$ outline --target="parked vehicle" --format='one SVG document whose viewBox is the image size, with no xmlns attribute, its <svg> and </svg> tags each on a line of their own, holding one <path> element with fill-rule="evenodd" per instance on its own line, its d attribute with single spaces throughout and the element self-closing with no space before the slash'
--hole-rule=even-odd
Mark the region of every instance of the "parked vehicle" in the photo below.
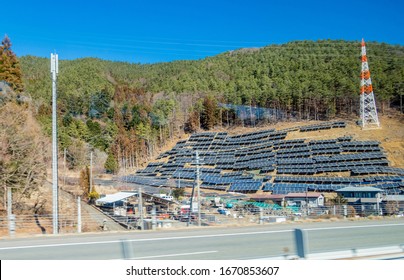
<svg viewBox="0 0 404 280">
<path fill-rule="evenodd" d="M 220 214 L 227 215 L 225 216 L 231 215 L 230 211 L 226 209 L 222 208 L 220 208 L 217 210 L 219 214 Z"/>
<path fill-rule="evenodd" d="M 182 216 L 178 219 L 182 222 L 188 222 L 189 220 L 189 215 L 183 215 L 185 216 Z M 197 217 L 195 215 L 191 215 L 191 221 L 193 221 L 197 220 Z"/>
<path fill-rule="evenodd" d="M 233 204 L 231 203 L 227 203 L 226 206 L 226 208 L 231 209 L 233 208 Z"/>
<path fill-rule="evenodd" d="M 164 194 L 160 194 L 160 198 L 171 201 L 173 200 L 173 196 Z"/>
</svg>

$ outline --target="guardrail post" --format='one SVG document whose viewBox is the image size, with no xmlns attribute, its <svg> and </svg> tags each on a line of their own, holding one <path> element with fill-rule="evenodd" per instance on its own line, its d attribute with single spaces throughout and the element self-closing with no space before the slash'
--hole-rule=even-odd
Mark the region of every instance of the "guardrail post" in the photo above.
<svg viewBox="0 0 404 280">
<path fill-rule="evenodd" d="M 124 259 L 131 259 L 135 256 L 133 256 L 133 251 L 132 242 L 128 240 L 122 240 L 121 242 L 122 254 Z"/>
<path fill-rule="evenodd" d="M 308 245 L 307 232 L 302 230 L 303 229 L 295 229 L 295 239 L 297 254 L 299 258 L 305 258 L 308 252 Z"/>
</svg>

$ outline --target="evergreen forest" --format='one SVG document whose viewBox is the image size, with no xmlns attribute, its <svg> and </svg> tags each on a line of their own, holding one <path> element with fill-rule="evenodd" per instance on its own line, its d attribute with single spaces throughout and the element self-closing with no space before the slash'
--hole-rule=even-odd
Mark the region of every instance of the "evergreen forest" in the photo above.
<svg viewBox="0 0 404 280">
<path fill-rule="evenodd" d="M 360 41 L 322 40 L 318 41 L 297 41 L 279 45 L 271 45 L 261 48 L 242 49 L 199 60 L 149 64 L 142 64 L 108 61 L 95 58 L 87 58 L 72 60 L 62 60 L 64 54 L 60 54 L 58 82 L 59 149 L 67 151 L 67 160 L 70 168 L 80 168 L 88 162 L 86 155 L 90 149 L 97 151 L 105 157 L 105 167 L 107 171 L 115 173 L 121 168 L 133 168 L 149 159 L 171 139 L 184 132 L 192 132 L 202 129 L 209 130 L 218 126 L 257 125 L 285 120 L 328 120 L 336 117 L 356 119 L 359 105 L 359 89 L 361 65 Z M 391 107 L 398 108 L 403 90 L 404 64 L 404 46 L 367 41 L 367 53 L 374 91 L 380 113 Z M 47 135 L 51 134 L 51 83 L 49 58 L 26 56 L 19 58 L 25 95 L 29 97 L 36 118 Z M 238 105 L 244 108 L 266 108 L 277 112 L 265 119 L 254 117 L 241 118 L 236 109 Z"/>
</svg>

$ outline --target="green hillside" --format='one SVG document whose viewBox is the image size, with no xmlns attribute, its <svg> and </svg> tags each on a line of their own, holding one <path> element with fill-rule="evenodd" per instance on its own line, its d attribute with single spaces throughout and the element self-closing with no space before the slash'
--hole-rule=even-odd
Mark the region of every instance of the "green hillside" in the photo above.
<svg viewBox="0 0 404 280">
<path fill-rule="evenodd" d="M 339 116 L 355 117 L 359 99 L 360 51 L 360 42 L 327 41 L 301 41 L 255 49 L 242 49 L 195 61 L 179 61 L 146 65 L 107 61 L 93 58 L 78 59 L 70 61 L 62 60 L 59 64 L 58 91 L 58 104 L 60 119 L 60 138 L 61 148 L 68 148 L 71 167 L 80 166 L 84 160 L 79 158 L 87 143 L 108 155 L 107 169 L 115 172 L 118 166 L 126 165 L 133 166 L 153 154 L 154 150 L 165 143 L 169 138 L 185 128 L 193 131 L 199 126 L 208 130 L 216 125 L 239 124 L 236 115 L 231 109 L 220 109 L 218 103 L 255 106 L 277 109 L 285 113 L 287 119 L 315 119 L 324 120 Z M 403 93 L 404 61 L 404 47 L 372 42 L 366 44 L 374 91 L 381 111 L 387 106 L 399 104 L 399 95 Z M 42 123 L 44 130 L 50 132 L 51 85 L 49 59 L 27 56 L 20 58 L 26 94 L 30 95 L 37 111 L 37 119 Z"/>
</svg>

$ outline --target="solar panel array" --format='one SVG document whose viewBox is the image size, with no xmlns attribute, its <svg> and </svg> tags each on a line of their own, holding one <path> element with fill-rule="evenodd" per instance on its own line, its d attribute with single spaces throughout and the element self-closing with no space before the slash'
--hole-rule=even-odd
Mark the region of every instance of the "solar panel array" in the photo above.
<svg viewBox="0 0 404 280">
<path fill-rule="evenodd" d="M 316 131 L 321 130 L 329 129 L 334 128 L 344 128 L 346 127 L 346 123 L 342 121 L 337 121 L 339 122 L 327 122 L 319 124 L 304 126 L 300 128 L 300 132 Z"/>
<path fill-rule="evenodd" d="M 392 176 L 387 176 L 383 182 L 372 180 L 372 184 L 388 190 L 401 189 L 404 179 L 404 169 L 389 167 L 389 163 L 379 141 L 355 141 L 352 136 L 345 136 L 332 139 L 311 140 L 307 139 L 285 139 L 289 132 L 307 132 L 346 127 L 345 122 L 328 122 L 318 124 L 278 130 L 271 129 L 237 135 L 229 135 L 225 132 L 207 132 L 192 134 L 188 140 L 179 141 L 171 150 L 159 155 L 158 162 L 150 162 L 146 168 L 137 171 L 136 175 L 124 177 L 133 183 L 154 186 L 192 186 L 196 176 L 196 169 L 195 152 L 198 151 L 202 166 L 200 179 L 202 188 L 249 193 L 260 191 L 277 193 L 298 192 L 310 190 L 327 191 L 334 191 L 341 187 L 365 184 L 366 180 L 359 176 L 367 175 L 375 178 L 379 175 L 394 175 L 400 177 L 400 182 L 391 180 Z M 350 177 L 326 177 L 321 175 L 338 172 L 350 172 Z"/>
<path fill-rule="evenodd" d="M 273 183 L 266 183 L 263 188 L 263 192 L 271 192 L 274 194 L 286 194 L 290 192 L 306 192 L 311 191 L 328 192 L 332 192 L 342 188 L 356 186 L 370 186 L 382 189 L 388 194 L 397 194 L 401 193 L 400 188 L 404 188 L 404 180 L 403 176 L 383 176 L 361 177 L 331 177 L 309 176 L 303 176 L 299 177 L 291 176 L 276 176 Z"/>
</svg>

